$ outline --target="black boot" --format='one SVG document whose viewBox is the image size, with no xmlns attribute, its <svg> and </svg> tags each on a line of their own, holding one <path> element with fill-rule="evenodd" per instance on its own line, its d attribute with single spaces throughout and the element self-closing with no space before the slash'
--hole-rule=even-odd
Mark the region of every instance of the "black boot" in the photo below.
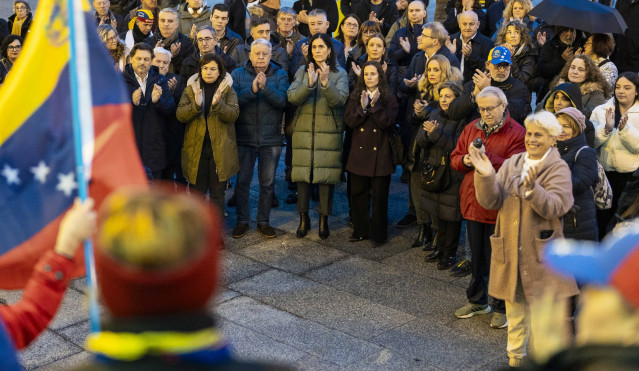
<svg viewBox="0 0 639 371">
<path fill-rule="evenodd" d="M 439 236 L 437 232 L 434 232 L 434 237 L 430 238 L 431 233 L 428 238 L 425 242 L 422 248 L 422 251 L 431 251 L 436 249 L 438 241 Z"/>
<path fill-rule="evenodd" d="M 318 236 L 323 240 L 328 238 L 330 233 L 329 231 L 328 224 L 328 216 L 326 215 L 320 215 L 318 232 Z"/>
<path fill-rule="evenodd" d="M 417 236 L 413 243 L 411 245 L 413 248 L 422 246 L 426 243 L 427 233 L 427 225 L 425 224 L 420 224 L 419 227 L 419 231 Z"/>
<path fill-rule="evenodd" d="M 304 212 L 306 213 L 300 213 L 300 223 L 296 233 L 297 237 L 297 238 L 301 238 L 305 237 L 310 229 L 310 218 L 308 212 Z"/>
</svg>

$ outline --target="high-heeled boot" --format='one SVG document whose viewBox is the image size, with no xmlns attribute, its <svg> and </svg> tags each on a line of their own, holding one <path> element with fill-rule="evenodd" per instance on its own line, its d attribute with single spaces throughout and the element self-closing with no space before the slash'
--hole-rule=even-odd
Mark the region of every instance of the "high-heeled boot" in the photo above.
<svg viewBox="0 0 639 371">
<path fill-rule="evenodd" d="M 436 249 L 438 247 L 437 246 L 439 235 L 436 231 L 433 236 L 432 239 L 426 241 L 422 248 L 422 251 L 431 251 Z"/>
<path fill-rule="evenodd" d="M 300 213 L 300 223 L 296 233 L 297 238 L 301 238 L 305 237 L 310 229 L 310 223 L 311 225 L 310 218 L 308 212 L 304 212 L 306 213 Z"/>
<path fill-rule="evenodd" d="M 318 236 L 323 240 L 328 238 L 330 233 L 329 231 L 328 222 L 328 216 L 326 215 L 320 215 L 318 232 Z"/>
<path fill-rule="evenodd" d="M 430 229 L 427 224 L 420 224 L 419 227 L 419 231 L 417 236 L 413 243 L 412 242 L 411 247 L 415 248 L 416 247 L 421 247 L 426 243 L 427 235 L 427 229 L 430 233 Z"/>
</svg>

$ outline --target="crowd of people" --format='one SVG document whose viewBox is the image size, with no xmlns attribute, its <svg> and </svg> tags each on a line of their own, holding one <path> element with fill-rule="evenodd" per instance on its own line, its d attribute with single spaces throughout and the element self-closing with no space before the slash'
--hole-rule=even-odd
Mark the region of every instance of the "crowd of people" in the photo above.
<svg viewBox="0 0 639 371">
<path fill-rule="evenodd" d="M 232 238 L 241 238 L 249 231 L 251 182 L 256 162 L 259 182 L 257 229 L 265 238 L 277 237 L 269 222 L 270 209 L 279 203 L 274 191 L 275 174 L 284 147 L 288 192 L 286 203 L 296 204 L 299 215 L 298 239 L 306 236 L 311 228 L 309 201 L 319 201 L 318 237 L 327 239 L 335 185 L 346 181 L 352 244 L 369 239 L 378 248 L 388 240 L 388 201 L 391 176 L 401 166 L 401 181 L 409 185 L 406 214 L 396 226 L 420 225 L 413 246 L 426 251 L 425 260 L 456 276 L 471 275 L 466 304 L 454 313 L 459 319 L 494 312 L 490 327 L 508 329 L 508 353 L 511 366 L 518 366 L 525 356 L 530 328 L 530 301 L 536 299 L 540 286 L 554 286 L 560 299 L 578 294 L 577 284 L 549 270 L 541 260 L 545 243 L 561 237 L 599 241 L 619 222 L 639 215 L 635 173 L 639 167 L 639 3 L 629 0 L 616 0 L 629 27 L 625 35 L 595 34 L 549 24 L 528 14 L 533 7 L 530 0 L 452 0 L 428 23 L 425 0 L 362 0 L 340 2 L 345 16 L 339 21 L 336 1 L 298 0 L 292 8 L 281 7 L 279 0 L 247 3 L 242 0 L 220 1 L 210 6 L 203 0 L 93 0 L 96 28 L 116 69 L 121 72 L 133 106 L 132 122 L 138 150 L 149 179 L 184 182 L 223 212 L 226 187 L 235 175 L 235 191 L 228 205 L 238 208 Z M 31 11 L 26 0 L 14 0 L 15 14 L 0 23 L 1 54 L 0 85 L 28 39 Z M 465 253 L 458 251 L 463 222 L 466 228 Z"/>
</svg>

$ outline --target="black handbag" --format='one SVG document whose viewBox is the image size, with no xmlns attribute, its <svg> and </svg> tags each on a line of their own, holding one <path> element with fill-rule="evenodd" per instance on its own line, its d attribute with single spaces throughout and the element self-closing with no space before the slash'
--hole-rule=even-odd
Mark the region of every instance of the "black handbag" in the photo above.
<svg viewBox="0 0 639 371">
<path fill-rule="evenodd" d="M 403 143 L 400 135 L 396 133 L 395 127 L 390 132 L 388 137 L 389 139 L 389 144 L 392 156 L 392 162 L 394 166 L 400 165 L 404 165 L 406 161 L 405 160 Z"/>
<path fill-rule="evenodd" d="M 437 164 L 433 165 L 428 162 L 428 157 L 425 155 L 422 161 L 421 178 L 421 186 L 424 191 L 437 193 L 446 190 L 451 184 L 449 160 L 450 156 L 446 153 Z"/>
</svg>

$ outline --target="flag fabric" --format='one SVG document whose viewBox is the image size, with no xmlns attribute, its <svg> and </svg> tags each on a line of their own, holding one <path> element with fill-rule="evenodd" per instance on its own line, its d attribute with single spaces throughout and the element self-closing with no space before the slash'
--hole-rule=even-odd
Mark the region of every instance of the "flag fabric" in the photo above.
<svg viewBox="0 0 639 371">
<path fill-rule="evenodd" d="M 23 287 L 36 263 L 46 250 L 53 248 L 62 215 L 72 204 L 78 190 L 72 120 L 70 69 L 70 34 L 68 24 L 67 0 L 42 0 L 23 49 L 0 91 L 0 229 L 0 288 L 11 289 Z M 132 130 L 130 97 L 126 94 L 121 76 L 114 68 L 114 63 L 97 34 L 95 24 L 87 0 L 82 0 L 86 32 L 81 37 L 86 37 L 87 53 L 77 57 L 88 59 L 88 81 L 79 81 L 80 85 L 91 88 L 80 101 L 91 102 L 88 108 L 93 115 L 93 125 L 82 130 L 82 151 L 89 187 L 89 195 L 96 200 L 97 206 L 113 189 L 127 185 L 146 185 L 146 179 L 136 147 Z M 83 260 L 78 255 L 76 275 L 84 274 Z M 83 120 L 86 126 L 90 126 L 90 120 Z"/>
</svg>

